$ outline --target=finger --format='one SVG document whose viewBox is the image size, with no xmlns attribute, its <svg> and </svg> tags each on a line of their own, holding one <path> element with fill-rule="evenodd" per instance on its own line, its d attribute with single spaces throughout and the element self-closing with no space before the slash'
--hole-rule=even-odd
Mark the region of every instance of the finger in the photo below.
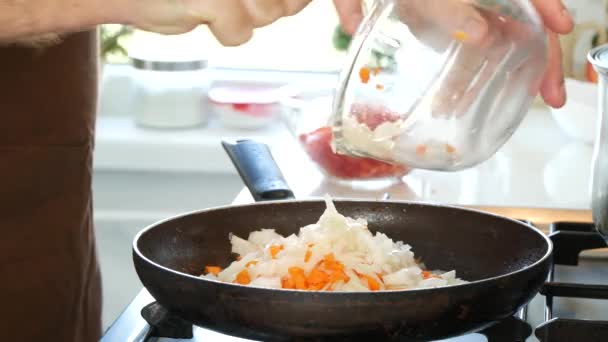
<svg viewBox="0 0 608 342">
<path fill-rule="evenodd" d="M 540 91 L 545 103 L 554 108 L 559 108 L 565 104 L 566 100 L 566 96 L 563 71 L 562 68 L 562 54 L 560 44 L 556 33 L 549 33 L 549 59 L 547 69 L 541 85 Z"/>
<path fill-rule="evenodd" d="M 560 0 L 534 0 L 532 1 L 540 15 L 545 25 L 554 32 L 562 34 L 568 34 L 573 28 L 574 24 L 571 16 L 567 9 Z"/>
<path fill-rule="evenodd" d="M 250 40 L 253 34 L 254 25 L 247 9 L 240 0 L 223 0 L 221 1 L 213 1 L 215 6 L 226 7 L 223 9 L 217 8 L 213 9 L 212 13 L 217 13 L 217 17 L 215 17 L 208 24 L 210 31 L 223 46 L 234 46 L 243 44 Z"/>
<path fill-rule="evenodd" d="M 350 35 L 354 34 L 363 18 L 362 6 L 361 1 L 357 0 L 334 0 L 334 3 L 339 19 L 343 31 Z"/>
<path fill-rule="evenodd" d="M 247 10 L 252 20 L 252 23 L 255 28 L 266 26 L 283 17 L 294 15 L 299 12 L 310 3 L 311 0 L 266 0 L 262 1 L 258 0 L 242 0 L 244 6 Z"/>
<path fill-rule="evenodd" d="M 300 12 L 302 10 L 313 0 L 283 0 L 284 4 L 285 12 L 284 16 L 290 16 Z"/>
<path fill-rule="evenodd" d="M 247 10 L 251 19 L 253 27 L 260 27 L 268 25 L 272 23 L 285 15 L 286 8 L 285 8 L 283 0 L 264 1 L 252 0 L 242 0 L 243 5 Z"/>
<path fill-rule="evenodd" d="M 448 35 L 455 36 L 459 39 L 474 44 L 482 42 L 487 35 L 489 30 L 487 22 L 473 5 L 459 0 L 409 0 L 405 1 L 399 1 L 397 7 L 398 12 L 407 24 L 410 19 L 413 25 L 421 24 L 433 30 L 438 27 Z"/>
</svg>

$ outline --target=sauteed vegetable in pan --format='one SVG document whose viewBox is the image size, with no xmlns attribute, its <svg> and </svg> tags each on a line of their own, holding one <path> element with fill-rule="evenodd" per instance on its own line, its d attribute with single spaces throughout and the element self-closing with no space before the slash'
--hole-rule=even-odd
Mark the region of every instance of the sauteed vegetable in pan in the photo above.
<svg viewBox="0 0 608 342">
<path fill-rule="evenodd" d="M 372 234 L 365 219 L 355 219 L 343 216 L 338 212 L 330 199 L 326 198 L 326 209 L 317 222 L 301 228 L 298 233 L 285 237 L 277 233 L 272 229 L 263 229 L 251 232 L 247 240 L 230 233 L 231 250 L 238 258 L 223 270 L 218 266 L 206 266 L 203 277 L 230 283 L 279 289 L 285 289 L 335 291 L 371 291 L 417 289 L 465 283 L 457 278 L 454 270 L 448 272 L 427 270 L 421 260 L 415 258 L 412 247 L 401 241 L 395 242 L 380 231 Z"/>
</svg>

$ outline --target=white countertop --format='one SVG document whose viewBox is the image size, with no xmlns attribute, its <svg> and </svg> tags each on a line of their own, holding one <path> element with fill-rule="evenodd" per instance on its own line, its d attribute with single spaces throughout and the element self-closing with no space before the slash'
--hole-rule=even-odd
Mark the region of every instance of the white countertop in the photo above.
<svg viewBox="0 0 608 342">
<path fill-rule="evenodd" d="M 417 170 L 404 177 L 403 182 L 384 189 L 354 189 L 329 182 L 319 173 L 293 141 L 275 141 L 272 148 L 275 158 L 297 198 L 316 197 L 328 193 L 334 197 L 369 198 L 378 199 L 385 193 L 389 193 L 392 199 L 410 200 L 473 206 L 496 206 L 583 209 L 590 209 L 589 185 L 593 145 L 567 137 L 558 127 L 547 108 L 535 106 L 530 111 L 522 125 L 510 140 L 493 158 L 475 168 L 455 173 L 445 173 Z M 247 190 L 243 190 L 238 196 L 236 202 L 246 202 L 252 200 Z"/>
</svg>

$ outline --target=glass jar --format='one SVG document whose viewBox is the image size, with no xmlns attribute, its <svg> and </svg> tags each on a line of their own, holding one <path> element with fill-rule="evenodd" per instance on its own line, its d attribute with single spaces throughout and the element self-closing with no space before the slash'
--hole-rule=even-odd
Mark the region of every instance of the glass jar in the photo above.
<svg viewBox="0 0 608 342">
<path fill-rule="evenodd" d="M 547 39 L 542 22 L 531 3 L 525 0 L 376 0 L 353 39 L 347 57 L 348 67 L 343 71 L 334 102 L 332 122 L 334 148 L 338 153 L 371 158 L 417 168 L 447 171 L 461 170 L 485 161 L 504 144 L 521 122 L 538 92 L 547 62 Z"/>
<path fill-rule="evenodd" d="M 326 178 L 335 183 L 348 186 L 363 186 L 367 188 L 381 188 L 398 182 L 412 170 L 408 167 L 403 165 L 395 165 L 369 158 L 362 158 L 339 154 L 332 150 L 332 130 L 328 123 L 332 110 L 332 99 L 336 88 L 325 84 L 303 84 L 288 85 L 280 89 L 282 119 L 290 132 L 309 159 Z"/>
</svg>

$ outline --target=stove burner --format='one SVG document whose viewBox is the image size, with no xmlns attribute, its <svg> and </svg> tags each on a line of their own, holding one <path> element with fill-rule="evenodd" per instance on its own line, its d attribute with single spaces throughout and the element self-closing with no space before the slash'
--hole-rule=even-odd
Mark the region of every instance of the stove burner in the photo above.
<svg viewBox="0 0 608 342">
<path fill-rule="evenodd" d="M 592 224 L 559 222 L 552 224 L 550 237 L 554 245 L 554 261 L 547 281 L 540 290 L 540 294 L 545 296 L 545 322 L 535 329 L 535 336 L 542 342 L 570 342 L 573 338 L 582 341 L 608 341 L 608 322 L 574 319 L 553 318 L 553 297 L 560 297 L 603 299 L 608 299 L 608 286 L 604 285 L 566 283 L 554 282 L 555 270 L 555 265 L 577 266 L 579 262 L 579 255 L 581 251 L 607 247 L 606 241 L 595 230 Z"/>
</svg>

